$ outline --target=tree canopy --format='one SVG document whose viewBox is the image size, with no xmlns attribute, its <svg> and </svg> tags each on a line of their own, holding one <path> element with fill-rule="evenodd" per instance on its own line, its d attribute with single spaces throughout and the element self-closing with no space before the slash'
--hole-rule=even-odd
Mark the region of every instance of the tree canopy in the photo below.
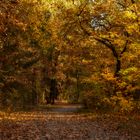
<svg viewBox="0 0 140 140">
<path fill-rule="evenodd" d="M 65 1 L 59 0 L 19 0 L 1 0 L 0 3 L 0 82 L 0 103 L 1 107 L 6 107 L 10 105 L 23 107 L 29 105 L 45 104 L 45 97 L 49 96 L 53 94 L 57 95 L 59 99 L 67 100 L 69 102 L 80 102 L 89 108 L 106 109 L 113 109 L 116 111 L 131 111 L 140 108 L 140 103 L 136 101 L 140 99 L 140 15 L 140 7 L 139 0 L 108 0 L 69 0 Z"/>
</svg>

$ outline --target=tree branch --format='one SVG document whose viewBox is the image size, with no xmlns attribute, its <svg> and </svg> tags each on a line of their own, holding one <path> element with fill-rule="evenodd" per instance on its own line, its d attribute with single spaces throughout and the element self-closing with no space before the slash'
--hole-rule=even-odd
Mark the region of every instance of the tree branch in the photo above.
<svg viewBox="0 0 140 140">
<path fill-rule="evenodd" d="M 108 47 L 112 52 L 114 57 L 117 59 L 119 59 L 119 57 L 118 53 L 117 53 L 114 45 L 107 39 L 101 38 L 103 39 L 98 38 L 94 38 L 94 39 Z"/>
</svg>

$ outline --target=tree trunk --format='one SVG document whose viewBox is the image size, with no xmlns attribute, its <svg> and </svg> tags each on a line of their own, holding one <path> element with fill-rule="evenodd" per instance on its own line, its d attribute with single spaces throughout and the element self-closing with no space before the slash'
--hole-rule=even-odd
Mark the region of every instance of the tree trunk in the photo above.
<svg viewBox="0 0 140 140">
<path fill-rule="evenodd" d="M 51 79 L 50 82 L 50 96 L 49 96 L 51 104 L 54 104 L 55 99 L 57 99 L 58 93 L 59 95 L 57 87 L 57 83 L 56 79 Z"/>
<path fill-rule="evenodd" d="M 119 73 L 121 69 L 121 63 L 120 59 L 117 58 L 116 63 L 116 69 L 115 67 L 116 71 L 115 69 L 115 75 L 113 76 L 118 77 L 119 77 Z"/>
<path fill-rule="evenodd" d="M 76 70 L 76 81 L 77 79 L 76 86 L 76 91 L 77 89 L 76 94 L 77 94 L 76 97 L 76 101 L 80 100 L 79 99 L 79 93 L 80 95 L 79 91 L 80 93 L 79 88 L 79 72 L 80 71 Z"/>
</svg>

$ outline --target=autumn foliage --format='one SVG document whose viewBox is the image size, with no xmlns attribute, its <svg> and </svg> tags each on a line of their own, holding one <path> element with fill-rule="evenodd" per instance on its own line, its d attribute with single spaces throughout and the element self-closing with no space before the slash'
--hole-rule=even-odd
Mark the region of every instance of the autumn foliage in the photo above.
<svg viewBox="0 0 140 140">
<path fill-rule="evenodd" d="M 45 97 L 50 97 L 50 93 L 52 94 L 57 91 L 58 100 L 66 100 L 71 103 L 75 103 L 79 102 L 83 104 L 88 108 L 106 110 L 126 112 L 135 111 L 140 109 L 140 60 L 140 9 L 139 0 L 134 1 L 132 0 L 102 1 L 70 0 L 65 2 L 61 0 L 50 0 L 46 1 L 40 0 L 29 1 L 25 0 L 15 1 L 11 0 L 7 1 L 1 0 L 0 3 L 0 104 L 1 108 L 24 108 L 29 106 L 33 106 L 41 104 L 45 104 Z M 51 85 L 53 80 L 56 81 L 55 85 Z"/>
</svg>

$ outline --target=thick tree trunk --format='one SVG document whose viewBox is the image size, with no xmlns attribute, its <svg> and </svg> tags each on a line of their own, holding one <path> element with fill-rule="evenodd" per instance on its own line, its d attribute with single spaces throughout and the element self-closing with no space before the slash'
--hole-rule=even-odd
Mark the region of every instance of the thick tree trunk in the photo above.
<svg viewBox="0 0 140 140">
<path fill-rule="evenodd" d="M 57 99 L 58 93 L 59 95 L 57 87 L 57 83 L 56 79 L 51 79 L 50 82 L 50 94 L 49 99 L 50 97 L 50 103 L 53 104 L 54 104 L 55 99 Z"/>
</svg>

